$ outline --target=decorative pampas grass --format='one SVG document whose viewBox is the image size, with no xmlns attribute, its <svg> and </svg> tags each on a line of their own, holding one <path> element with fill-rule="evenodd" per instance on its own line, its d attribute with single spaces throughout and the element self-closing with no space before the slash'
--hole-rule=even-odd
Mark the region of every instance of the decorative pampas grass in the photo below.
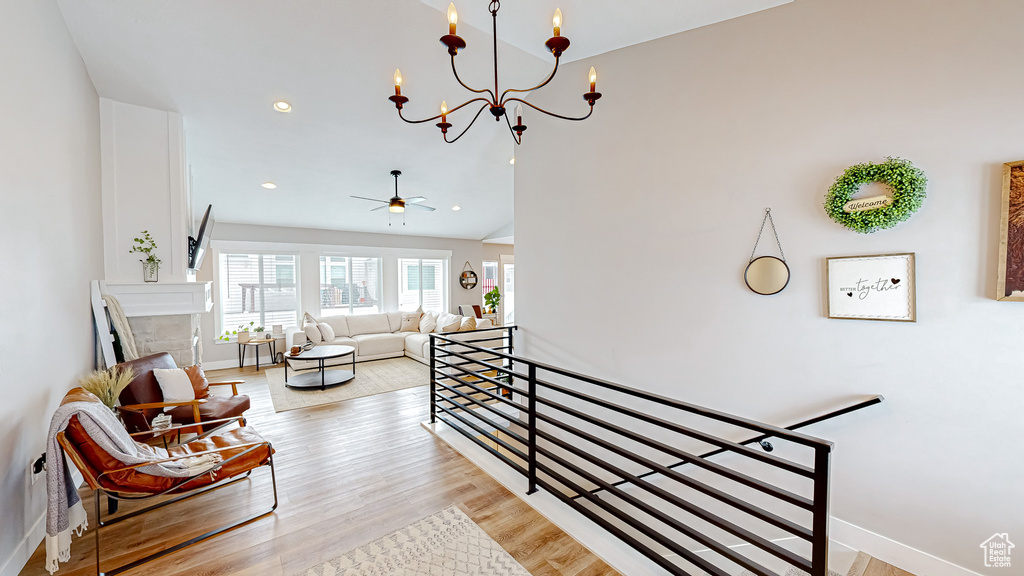
<svg viewBox="0 0 1024 576">
<path fill-rule="evenodd" d="M 134 372 L 131 367 L 115 366 L 107 370 L 97 370 L 83 377 L 79 381 L 81 387 L 97 396 L 109 408 L 114 409 L 121 391 L 129 385 L 135 376 Z"/>
</svg>

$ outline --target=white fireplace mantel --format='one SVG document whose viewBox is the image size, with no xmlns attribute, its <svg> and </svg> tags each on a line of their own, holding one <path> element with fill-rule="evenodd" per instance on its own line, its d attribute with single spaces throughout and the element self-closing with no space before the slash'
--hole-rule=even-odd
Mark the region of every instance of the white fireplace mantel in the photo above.
<svg viewBox="0 0 1024 576">
<path fill-rule="evenodd" d="M 208 312 L 212 309 L 212 282 L 172 283 L 157 282 L 145 284 L 106 284 L 105 292 L 116 297 L 127 317 L 176 315 L 183 314 L 198 314 Z"/>
</svg>

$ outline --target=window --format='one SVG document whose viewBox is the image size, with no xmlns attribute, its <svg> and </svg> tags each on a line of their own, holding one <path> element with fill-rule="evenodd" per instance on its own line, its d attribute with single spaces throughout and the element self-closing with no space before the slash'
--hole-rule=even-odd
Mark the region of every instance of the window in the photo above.
<svg viewBox="0 0 1024 576">
<path fill-rule="evenodd" d="M 445 261 L 438 259 L 421 259 L 399 258 L 399 309 L 403 311 L 413 311 L 420 307 L 425 311 L 441 312 L 446 311 L 446 300 Z"/>
<path fill-rule="evenodd" d="M 484 296 L 498 285 L 498 262 L 494 261 L 483 261 L 483 275 L 481 283 L 481 290 L 482 296 Z M 481 301 L 486 305 L 486 300 Z"/>
<path fill-rule="evenodd" d="M 263 254 L 222 254 L 220 258 L 219 274 L 221 325 L 223 331 L 235 331 L 239 325 L 247 325 L 251 322 L 268 328 L 274 324 L 295 324 L 298 318 L 297 275 L 297 260 L 295 255 Z"/>
<path fill-rule="evenodd" d="M 374 314 L 382 311 L 379 275 L 381 258 L 355 257 L 320 256 L 320 308 L 322 316 Z"/>
</svg>

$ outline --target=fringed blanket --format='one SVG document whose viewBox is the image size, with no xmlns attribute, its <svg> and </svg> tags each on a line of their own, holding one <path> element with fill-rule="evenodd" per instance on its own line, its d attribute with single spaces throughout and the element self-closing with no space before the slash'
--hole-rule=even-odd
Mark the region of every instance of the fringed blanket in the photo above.
<svg viewBox="0 0 1024 576">
<path fill-rule="evenodd" d="M 134 441 L 108 407 L 99 402 L 72 402 L 59 407 L 52 418 L 48 437 L 46 457 L 47 466 L 46 473 L 48 501 L 46 531 L 46 568 L 52 574 L 59 569 L 59 562 L 70 561 L 71 535 L 73 531 L 79 536 L 88 527 L 86 514 L 57 439 L 57 434 L 66 428 L 71 418 L 77 415 L 82 427 L 97 444 L 113 457 L 128 466 L 165 459 L 169 456 L 164 449 L 151 447 Z M 151 475 L 164 477 L 185 478 L 200 474 L 214 467 L 221 459 L 220 455 L 213 454 L 145 466 L 138 471 Z"/>
</svg>

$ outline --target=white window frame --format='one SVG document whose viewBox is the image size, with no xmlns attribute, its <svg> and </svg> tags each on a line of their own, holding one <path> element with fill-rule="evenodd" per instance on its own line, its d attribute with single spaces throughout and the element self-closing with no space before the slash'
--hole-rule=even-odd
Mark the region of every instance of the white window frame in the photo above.
<svg viewBox="0 0 1024 576">
<path fill-rule="evenodd" d="M 450 257 L 428 256 L 417 255 L 413 256 L 400 254 L 396 257 L 397 282 L 399 289 L 398 293 L 401 294 L 402 272 L 402 260 L 413 260 L 417 261 L 417 267 L 420 276 L 418 280 L 418 306 L 422 308 L 423 302 L 423 260 L 436 260 L 441 262 L 441 305 L 442 311 L 447 312 L 451 310 L 450 299 L 450 289 L 451 279 L 449 273 L 450 261 Z M 399 310 L 401 309 L 400 297 L 396 304 Z"/>
<path fill-rule="evenodd" d="M 215 304 L 217 311 L 214 318 L 216 332 L 213 340 L 218 341 L 225 332 L 237 328 L 237 326 L 225 327 L 221 280 L 221 256 L 225 254 L 242 254 L 266 256 L 293 256 L 295 260 L 296 308 L 295 324 L 297 324 L 302 308 L 301 292 L 302 288 L 301 275 L 301 260 L 299 252 L 293 251 L 267 250 L 256 247 L 224 247 L 216 250 L 211 249 L 213 260 L 213 288 Z M 261 303 L 260 315 L 262 320 L 266 317 Z M 260 277 L 262 279 L 262 258 L 259 271 Z M 234 342 L 234 334 L 230 341 Z"/>
<path fill-rule="evenodd" d="M 355 258 L 372 259 L 377 260 L 377 271 L 376 278 L 379 298 L 378 303 L 379 313 L 386 313 L 383 279 L 383 268 L 385 264 L 385 259 L 379 254 L 355 253 L 329 252 L 323 251 L 317 255 L 317 289 L 319 294 L 320 286 L 319 280 L 321 261 L 324 257 L 337 258 L 345 258 L 349 260 L 347 275 L 351 280 L 351 259 Z M 317 298 L 317 309 L 321 317 L 325 315 L 321 300 Z M 353 315 L 351 301 L 349 307 L 349 312 L 341 315 Z"/>
</svg>

